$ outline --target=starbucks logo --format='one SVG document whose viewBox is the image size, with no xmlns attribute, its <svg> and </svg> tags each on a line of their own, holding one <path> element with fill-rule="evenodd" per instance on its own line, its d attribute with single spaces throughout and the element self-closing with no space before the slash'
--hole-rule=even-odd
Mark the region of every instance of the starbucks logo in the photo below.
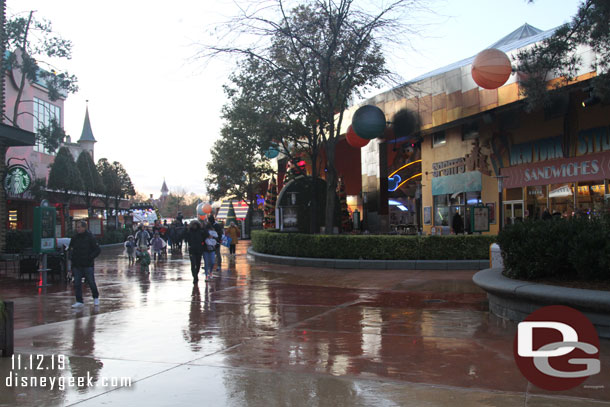
<svg viewBox="0 0 610 407">
<path fill-rule="evenodd" d="M 18 195 L 23 193 L 28 190 L 31 184 L 31 178 L 25 167 L 19 165 L 15 165 L 8 168 L 6 176 L 4 182 L 4 187 L 6 192 L 10 195 Z"/>
</svg>

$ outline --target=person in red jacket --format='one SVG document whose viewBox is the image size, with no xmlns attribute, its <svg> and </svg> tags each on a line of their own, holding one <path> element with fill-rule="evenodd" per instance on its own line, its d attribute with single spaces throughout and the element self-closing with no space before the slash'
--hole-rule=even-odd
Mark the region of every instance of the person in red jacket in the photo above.
<svg viewBox="0 0 610 407">
<path fill-rule="evenodd" d="M 78 221 L 76 225 L 76 235 L 71 239 L 68 250 L 71 256 L 72 271 L 74 278 L 74 287 L 76 302 L 71 307 L 78 308 L 83 307 L 82 284 L 82 280 L 84 277 L 91 290 L 95 306 L 99 305 L 99 293 L 95 282 L 94 273 L 94 260 L 101 252 L 100 248 L 95 238 L 91 232 L 87 230 L 87 221 Z"/>
</svg>

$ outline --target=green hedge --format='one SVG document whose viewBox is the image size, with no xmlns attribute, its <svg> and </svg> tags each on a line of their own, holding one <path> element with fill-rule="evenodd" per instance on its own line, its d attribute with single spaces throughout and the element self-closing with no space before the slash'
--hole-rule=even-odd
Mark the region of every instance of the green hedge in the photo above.
<svg viewBox="0 0 610 407">
<path fill-rule="evenodd" d="M 256 252 L 268 254 L 296 257 L 345 259 L 396 260 L 472 260 L 489 258 L 489 246 L 496 241 L 496 236 L 488 235 L 442 236 L 408 236 L 386 235 L 320 235 L 293 233 L 282 233 L 275 231 L 260 231 L 252 231 L 252 247 Z"/>
<path fill-rule="evenodd" d="M 501 247 L 505 269 L 504 274 L 510 277 L 520 279 L 537 279 L 550 277 L 568 279 L 593 280 L 610 280 L 610 218 L 578 219 L 568 219 L 527 221 L 506 227 L 498 237 L 498 243 Z"/>
</svg>

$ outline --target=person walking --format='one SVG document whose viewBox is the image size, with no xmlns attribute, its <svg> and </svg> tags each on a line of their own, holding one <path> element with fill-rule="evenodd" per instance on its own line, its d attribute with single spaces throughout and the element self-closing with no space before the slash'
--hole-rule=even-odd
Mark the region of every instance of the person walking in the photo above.
<svg viewBox="0 0 610 407">
<path fill-rule="evenodd" d="M 160 237 L 160 233 L 158 232 L 154 232 L 154 235 L 151 241 L 151 244 L 153 252 L 154 261 L 161 260 L 163 254 L 163 250 L 165 246 L 165 244 L 164 240 Z"/>
<path fill-rule="evenodd" d="M 460 214 L 456 211 L 453 216 L 452 223 L 452 227 L 455 234 L 463 234 L 464 232 L 464 223 L 462 218 Z"/>
<path fill-rule="evenodd" d="M 91 290 L 95 306 L 99 306 L 99 293 L 95 282 L 94 273 L 94 260 L 101 252 L 100 248 L 94 236 L 87 228 L 87 222 L 83 220 L 77 222 L 76 227 L 76 235 L 71 239 L 68 250 L 71 257 L 71 266 L 74 279 L 74 289 L 76 298 L 76 302 L 71 306 L 74 308 L 84 307 L 82 289 L 82 280 L 84 277 Z"/>
<path fill-rule="evenodd" d="M 190 222 L 186 235 L 186 238 L 188 242 L 188 248 L 192 274 L 193 278 L 193 284 L 198 284 L 198 275 L 201 265 L 202 256 L 204 247 L 204 232 L 199 221 L 197 219 Z"/>
<path fill-rule="evenodd" d="M 208 215 L 208 224 L 212 225 L 213 229 L 216 233 L 217 237 L 217 243 L 215 251 L 215 259 L 218 273 L 219 271 L 220 273 L 222 264 L 222 259 L 220 251 L 221 247 L 221 238 L 223 234 L 223 229 L 221 225 L 215 221 L 214 215 Z"/>
<path fill-rule="evenodd" d="M 138 228 L 138 232 L 135 235 L 135 239 L 137 247 L 141 250 L 145 250 L 147 251 L 149 247 L 151 237 L 149 233 L 144 227 L 144 226 L 140 224 Z"/>
<path fill-rule="evenodd" d="M 134 258 L 136 244 L 135 243 L 134 237 L 130 234 L 124 244 L 125 249 L 128 256 L 129 261 L 129 265 L 133 264 L 135 261 L 135 256 Z"/>
<path fill-rule="evenodd" d="M 236 245 L 239 239 L 239 237 L 240 233 L 238 228 L 233 220 L 230 224 L 229 228 L 227 230 L 226 234 L 231 240 L 229 246 L 230 255 L 231 257 L 235 257 Z"/>
<path fill-rule="evenodd" d="M 204 263 L 205 277 L 206 281 L 212 281 L 212 272 L 215 259 L 215 255 L 217 246 L 219 245 L 218 240 L 218 235 L 211 223 L 206 224 L 205 233 L 204 248 L 203 253 Z"/>
</svg>

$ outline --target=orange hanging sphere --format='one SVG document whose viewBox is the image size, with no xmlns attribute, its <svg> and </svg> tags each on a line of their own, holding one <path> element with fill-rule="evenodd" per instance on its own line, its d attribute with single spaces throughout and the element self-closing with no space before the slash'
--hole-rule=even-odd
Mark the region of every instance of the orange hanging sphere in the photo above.
<svg viewBox="0 0 610 407">
<path fill-rule="evenodd" d="M 209 214 L 212 212 L 212 208 L 211 205 L 207 204 L 204 204 L 202 209 L 204 213 Z"/>
<path fill-rule="evenodd" d="M 346 135 L 346 140 L 349 145 L 356 148 L 360 148 L 365 146 L 369 143 L 369 139 L 362 138 L 357 135 L 353 129 L 352 125 L 351 124 L 348 128 Z"/>
<path fill-rule="evenodd" d="M 512 69 L 510 61 L 507 55 L 503 52 L 495 48 L 491 48 L 482 51 L 477 55 L 472 65 L 471 74 L 476 84 L 485 89 L 495 89 L 503 85 L 511 75 Z"/>
</svg>

